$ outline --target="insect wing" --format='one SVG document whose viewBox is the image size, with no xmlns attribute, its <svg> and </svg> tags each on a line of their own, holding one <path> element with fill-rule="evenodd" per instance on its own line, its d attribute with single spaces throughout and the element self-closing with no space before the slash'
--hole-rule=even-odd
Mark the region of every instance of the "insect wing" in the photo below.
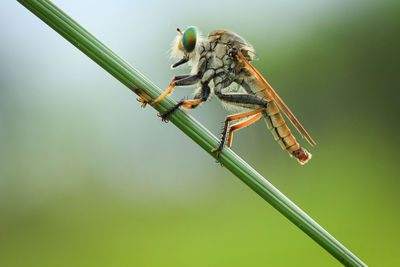
<svg viewBox="0 0 400 267">
<path fill-rule="evenodd" d="M 251 65 L 249 61 L 244 57 L 240 50 L 238 51 L 239 61 L 242 61 L 243 65 L 249 72 L 252 75 L 257 79 L 254 81 L 253 85 L 257 88 L 255 92 L 258 96 L 262 97 L 268 101 L 274 100 L 280 108 L 302 136 L 309 142 L 311 146 L 317 145 L 305 129 L 291 111 L 288 107 L 279 96 L 262 75 L 257 71 L 255 67 Z"/>
</svg>

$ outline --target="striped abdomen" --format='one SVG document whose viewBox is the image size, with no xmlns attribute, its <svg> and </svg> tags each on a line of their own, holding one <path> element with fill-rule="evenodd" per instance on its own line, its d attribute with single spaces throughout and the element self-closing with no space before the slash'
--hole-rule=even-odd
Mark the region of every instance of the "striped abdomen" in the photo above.
<svg viewBox="0 0 400 267">
<path fill-rule="evenodd" d="M 283 117 L 274 101 L 270 101 L 268 104 L 266 109 L 263 113 L 264 117 L 269 129 L 272 133 L 276 141 L 281 145 L 282 149 L 287 150 L 290 155 L 296 158 L 299 163 L 303 165 L 308 162 L 312 155 L 305 149 L 300 146 L 293 135 L 290 130 L 287 126 Z"/>
</svg>

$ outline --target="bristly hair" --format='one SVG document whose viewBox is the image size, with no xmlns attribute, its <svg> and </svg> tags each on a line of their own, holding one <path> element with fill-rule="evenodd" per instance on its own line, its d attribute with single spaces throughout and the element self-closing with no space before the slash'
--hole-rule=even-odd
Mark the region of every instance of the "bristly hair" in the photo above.
<svg viewBox="0 0 400 267">
<path fill-rule="evenodd" d="M 178 35 L 177 35 L 175 39 L 172 41 L 172 45 L 170 51 L 170 59 L 175 59 L 182 58 L 184 55 L 183 49 L 184 51 L 182 40 L 182 36 Z"/>
</svg>

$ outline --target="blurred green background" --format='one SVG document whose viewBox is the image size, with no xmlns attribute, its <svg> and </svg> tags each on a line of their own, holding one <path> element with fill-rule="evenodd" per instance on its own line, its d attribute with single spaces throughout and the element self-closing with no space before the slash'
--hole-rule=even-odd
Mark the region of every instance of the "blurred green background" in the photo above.
<svg viewBox="0 0 400 267">
<path fill-rule="evenodd" d="M 18 3 L 13 1 L 2 4 L 0 17 L 0 266 L 339 266 L 337 261 L 190 140 L 171 124 L 162 124 L 152 108 L 141 110 L 135 95 Z M 255 46 L 258 60 L 254 64 L 266 77 L 319 144 L 310 150 L 314 158 L 305 166 L 300 166 L 280 148 L 262 121 L 236 134 L 233 149 L 361 259 L 371 266 L 399 266 L 399 165 L 397 161 L 399 124 L 398 91 L 400 8 L 399 1 L 192 1 L 60 1 L 53 1 L 83 26 L 162 88 L 166 88 L 173 74 L 189 72 L 184 68 L 172 72 L 167 54 L 177 26 L 197 25 L 204 35 L 215 29 L 229 29 L 241 35 Z M 214 97 L 190 113 L 217 135 L 226 113 Z M 173 97 L 178 99 L 191 94 L 192 89 L 177 89 Z"/>
</svg>

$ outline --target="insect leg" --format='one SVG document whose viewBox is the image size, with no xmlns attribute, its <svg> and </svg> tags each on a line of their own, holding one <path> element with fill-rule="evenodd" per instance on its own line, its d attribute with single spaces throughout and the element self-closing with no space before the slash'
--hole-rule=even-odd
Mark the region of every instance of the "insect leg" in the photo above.
<svg viewBox="0 0 400 267">
<path fill-rule="evenodd" d="M 192 75 L 188 74 L 186 75 L 179 75 L 174 77 L 170 83 L 170 84 L 169 88 L 165 91 L 156 99 L 150 103 L 153 106 L 159 102 L 172 91 L 174 87 L 179 86 L 186 86 L 196 84 L 200 79 L 198 75 Z M 143 103 L 141 108 L 145 108 L 147 104 L 143 99 L 139 97 L 138 101 Z"/>
<path fill-rule="evenodd" d="M 247 94 L 228 94 L 222 93 L 222 86 L 217 86 L 215 89 L 215 93 L 217 97 L 226 102 L 236 105 L 248 108 L 251 108 L 255 110 L 249 112 L 228 116 L 225 121 L 221 139 L 219 147 L 212 150 L 212 152 L 216 152 L 218 157 L 224 146 L 226 137 L 226 135 L 228 130 L 229 122 L 240 119 L 255 115 L 254 117 L 244 122 L 235 125 L 230 128 L 230 130 L 228 142 L 228 146 L 231 146 L 232 143 L 233 131 L 237 130 L 251 124 L 257 120 L 261 117 L 260 113 L 266 109 L 268 101 L 264 99 L 253 95 Z"/>
<path fill-rule="evenodd" d="M 171 81 L 170 86 L 166 91 L 150 104 L 153 105 L 153 106 L 163 99 L 166 96 L 171 92 L 174 87 L 179 86 L 187 86 L 192 85 L 197 83 L 200 79 L 198 75 L 189 75 L 184 78 L 177 80 L 175 80 L 176 77 Z M 180 76 L 176 76 L 179 78 L 179 77 L 183 77 L 184 75 Z"/>
<path fill-rule="evenodd" d="M 175 76 L 173 80 L 171 81 L 170 85 L 181 86 L 186 86 L 193 85 L 199 82 L 200 78 L 199 75 L 181 75 L 179 76 Z"/>
<path fill-rule="evenodd" d="M 163 121 L 166 121 L 168 116 L 171 114 L 181 106 L 187 109 L 192 109 L 197 107 L 198 105 L 207 100 L 210 94 L 210 88 L 207 83 L 202 83 L 201 86 L 200 93 L 195 95 L 194 99 L 190 100 L 182 100 L 165 112 L 164 114 L 160 115 Z"/>
<path fill-rule="evenodd" d="M 242 128 L 248 126 L 253 123 L 255 122 L 262 117 L 261 110 L 258 114 L 247 120 L 243 122 L 232 125 L 229 130 L 229 134 L 227 146 L 230 147 L 231 147 L 233 135 L 233 132 Z"/>
<path fill-rule="evenodd" d="M 268 101 L 262 98 L 258 97 L 254 95 L 246 94 L 226 94 L 216 91 L 215 92 L 216 96 L 221 100 L 228 103 L 235 105 L 240 106 L 247 108 L 252 108 L 265 107 L 268 103 Z"/>
<path fill-rule="evenodd" d="M 252 116 L 255 116 L 250 119 L 244 122 L 237 124 L 233 125 L 230 129 L 229 133 L 228 146 L 230 147 L 232 142 L 233 132 L 234 131 L 249 125 L 257 120 L 261 117 L 260 113 L 266 109 L 266 107 L 260 107 L 260 108 L 247 112 L 233 115 L 227 116 L 225 120 L 224 127 L 219 147 L 218 148 L 214 148 L 211 152 L 216 152 L 218 157 L 224 146 L 226 138 L 226 135 L 228 130 L 229 122 L 241 119 Z"/>
<path fill-rule="evenodd" d="M 202 85 L 196 93 L 195 93 L 193 101 L 194 100 L 202 100 L 198 103 L 183 103 L 182 106 L 187 109 L 193 109 L 197 107 L 202 102 L 206 101 L 208 98 L 210 94 L 210 88 L 207 83 L 203 83 Z"/>
<path fill-rule="evenodd" d="M 172 83 L 174 81 L 184 79 L 192 75 L 190 74 L 186 74 L 182 75 L 178 75 L 174 76 L 171 82 Z"/>
</svg>

